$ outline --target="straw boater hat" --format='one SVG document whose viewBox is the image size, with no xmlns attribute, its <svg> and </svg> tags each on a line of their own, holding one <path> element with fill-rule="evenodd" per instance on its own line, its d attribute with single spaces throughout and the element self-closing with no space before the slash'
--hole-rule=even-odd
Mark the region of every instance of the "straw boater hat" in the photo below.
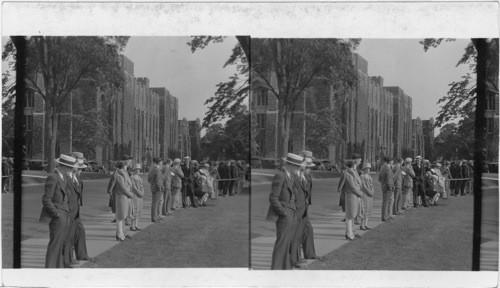
<svg viewBox="0 0 500 288">
<path fill-rule="evenodd" d="M 301 166 L 301 165 L 304 161 L 304 157 L 296 154 L 290 153 L 288 153 L 286 157 L 281 159 L 290 164 L 292 164 L 297 166 Z"/>
<path fill-rule="evenodd" d="M 423 157 L 421 156 L 417 156 L 415 157 L 416 161 L 417 159 L 421 159 Z"/>
<path fill-rule="evenodd" d="M 363 169 L 370 168 L 371 168 L 371 164 L 367 162 L 366 161 L 363 165 Z"/>
<path fill-rule="evenodd" d="M 138 163 L 133 166 L 133 170 L 140 169 L 138 170 L 142 170 L 141 166 L 142 165 Z"/>
<path fill-rule="evenodd" d="M 182 162 L 181 161 L 179 158 L 175 158 L 173 162 L 178 164 Z"/>
<path fill-rule="evenodd" d="M 408 158 L 405 159 L 406 164 L 407 163 L 411 163 L 412 161 L 412 159 L 408 157 Z"/>
<path fill-rule="evenodd" d="M 304 156 L 305 158 L 306 163 L 306 167 L 312 167 L 316 166 L 313 161 L 313 154 L 311 151 L 303 150 L 300 155 Z"/>
<path fill-rule="evenodd" d="M 79 152 L 73 152 L 71 156 L 77 158 L 77 161 L 79 165 L 78 169 L 83 169 L 87 168 L 87 165 L 84 164 L 84 160 L 85 161 L 83 153 Z"/>
<path fill-rule="evenodd" d="M 55 162 L 60 163 L 58 164 L 73 168 L 78 168 L 79 166 L 78 162 L 76 158 L 68 155 L 62 154 L 61 154 L 59 158 L 55 159 Z"/>
</svg>

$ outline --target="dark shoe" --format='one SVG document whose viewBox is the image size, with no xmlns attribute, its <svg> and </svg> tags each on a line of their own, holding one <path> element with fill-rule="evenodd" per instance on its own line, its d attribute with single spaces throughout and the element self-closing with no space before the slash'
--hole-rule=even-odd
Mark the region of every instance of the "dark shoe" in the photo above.
<svg viewBox="0 0 500 288">
<path fill-rule="evenodd" d="M 135 229 L 138 231 L 142 230 L 142 229 L 136 226 L 135 225 Z"/>
<path fill-rule="evenodd" d="M 130 235 L 125 235 L 125 238 L 129 239 L 133 239 L 134 238 Z"/>
<path fill-rule="evenodd" d="M 318 255 L 315 256 L 309 259 L 314 259 L 319 261 L 323 261 L 324 259 L 324 257 L 320 256 L 316 256 Z"/>
<path fill-rule="evenodd" d="M 361 238 L 363 237 L 359 234 L 354 234 L 354 237 L 357 238 Z"/>
<path fill-rule="evenodd" d="M 340 221 L 342 222 L 346 222 L 346 218 L 345 218 Z"/>
<path fill-rule="evenodd" d="M 121 242 L 124 241 L 125 241 L 125 237 L 124 236 L 120 237 L 116 236 L 116 240 Z"/>
<path fill-rule="evenodd" d="M 360 230 L 367 230 L 364 226 L 360 226 Z"/>
<path fill-rule="evenodd" d="M 135 227 L 131 226 L 133 227 L 130 227 L 130 230 L 133 231 L 138 231 Z"/>
<path fill-rule="evenodd" d="M 353 235 L 347 236 L 349 235 L 345 235 L 346 240 L 351 241 L 355 239 L 355 236 Z"/>
<path fill-rule="evenodd" d="M 77 260 L 84 261 L 93 261 L 97 260 L 93 257 L 85 256 L 87 257 L 81 258 L 83 259 L 79 259 Z"/>
<path fill-rule="evenodd" d="M 118 220 L 115 219 L 111 220 L 111 223 L 116 223 L 116 221 Z"/>
<path fill-rule="evenodd" d="M 365 230 L 370 230 L 372 229 L 368 226 L 364 226 Z"/>
<path fill-rule="evenodd" d="M 125 221 L 125 226 L 129 226 L 132 224 L 129 222 Z"/>
</svg>

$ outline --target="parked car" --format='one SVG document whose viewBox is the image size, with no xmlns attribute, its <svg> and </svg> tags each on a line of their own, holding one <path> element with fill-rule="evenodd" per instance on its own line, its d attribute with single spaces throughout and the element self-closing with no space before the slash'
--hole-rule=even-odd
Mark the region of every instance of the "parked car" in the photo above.
<svg viewBox="0 0 500 288">
<path fill-rule="evenodd" d="M 88 167 L 84 170 L 87 172 L 94 172 L 107 173 L 107 172 L 104 166 L 100 165 L 99 164 L 98 162 L 93 160 L 90 160 L 85 162 L 85 163 L 87 166 Z"/>
<path fill-rule="evenodd" d="M 262 163 L 261 158 L 257 157 L 252 157 L 251 160 L 251 164 L 250 162 L 251 168 L 259 169 L 262 169 Z"/>
<path fill-rule="evenodd" d="M 487 165 L 487 169 L 488 173 L 498 173 L 498 162 L 487 162 L 486 165 Z"/>
<path fill-rule="evenodd" d="M 25 161 L 25 168 L 28 170 L 46 170 L 47 168 L 47 162 L 46 160 L 36 159 L 28 159 L 26 160 Z"/>
</svg>

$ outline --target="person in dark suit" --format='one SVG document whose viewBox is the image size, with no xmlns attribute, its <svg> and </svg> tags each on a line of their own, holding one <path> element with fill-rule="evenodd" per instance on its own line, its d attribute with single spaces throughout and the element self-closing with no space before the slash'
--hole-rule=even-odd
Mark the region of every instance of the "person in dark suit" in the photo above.
<svg viewBox="0 0 500 288">
<path fill-rule="evenodd" d="M 73 256 L 73 246 L 75 249 L 76 260 L 93 260 L 93 258 L 89 257 L 87 253 L 85 231 L 80 216 L 80 208 L 83 202 L 83 180 L 81 176 L 81 171 L 87 167 L 84 163 L 83 153 L 77 152 L 73 152 L 71 156 L 77 159 L 78 167 L 74 168 L 70 178 L 67 179 L 68 187 L 71 193 L 70 194 L 71 203 L 70 208 L 70 221 L 67 240 L 65 246 L 64 255 L 66 266 L 73 267 L 72 265 L 77 264 Z"/>
<path fill-rule="evenodd" d="M 416 156 L 415 160 L 415 164 L 412 165 L 415 176 L 413 183 L 413 189 L 414 207 L 417 208 L 418 206 L 429 207 L 425 198 L 425 193 L 424 195 L 425 187 L 424 188 L 425 180 L 425 168 L 423 164 L 422 163 L 422 157 L 420 156 Z M 421 206 L 418 202 L 418 197 L 420 197 L 421 202 Z"/>
<path fill-rule="evenodd" d="M 54 161 L 60 165 L 47 177 L 44 190 L 44 194 L 42 197 L 42 202 L 43 206 L 39 220 L 40 222 L 49 223 L 50 239 L 47 248 L 45 263 L 45 268 L 65 268 L 64 257 L 64 244 L 68 234 L 70 206 L 71 206 L 69 194 L 71 193 L 67 186 L 67 180 L 70 176 L 73 169 L 78 166 L 77 159 L 68 155 L 61 154 L 59 158 Z"/>
<path fill-rule="evenodd" d="M 229 189 L 230 183 L 225 179 L 230 179 L 229 172 L 229 168 L 228 163 L 222 161 L 219 167 L 219 174 L 222 181 L 220 181 L 220 183 L 222 186 L 222 195 L 223 197 L 227 197 L 229 194 Z"/>
<path fill-rule="evenodd" d="M 450 170 L 450 172 L 453 179 L 459 179 L 464 177 L 462 177 L 461 166 L 461 161 L 457 160 L 451 165 Z M 461 181 L 463 180 L 454 180 L 450 182 L 450 186 L 451 191 L 453 191 L 454 196 L 458 196 L 460 193 Z"/>
<path fill-rule="evenodd" d="M 238 177 L 237 174 L 237 170 L 235 165 L 236 161 L 232 160 L 228 162 L 228 179 L 235 179 Z M 229 196 L 235 196 L 235 187 L 237 180 L 230 180 L 228 185 L 228 190 Z"/>
<path fill-rule="evenodd" d="M 184 164 L 180 166 L 184 175 L 183 182 L 184 191 L 183 198 L 183 208 L 185 208 L 189 206 L 187 202 L 187 198 L 189 198 L 190 204 L 191 207 L 196 208 L 198 207 L 194 198 L 194 174 L 192 162 L 189 156 L 184 157 Z"/>
<path fill-rule="evenodd" d="M 165 219 L 161 216 L 161 212 L 162 208 L 163 200 L 162 201 L 164 186 L 164 178 L 160 168 L 162 164 L 163 160 L 156 156 L 153 160 L 153 165 L 148 175 L 148 181 L 151 186 L 152 197 L 151 212 L 151 222 L 157 223 Z"/>
<path fill-rule="evenodd" d="M 276 239 L 273 250 L 271 268 L 273 270 L 288 270 L 292 269 L 291 254 L 291 243 L 293 239 L 296 225 L 298 218 L 303 216 L 297 213 L 297 206 L 304 206 L 306 200 L 302 197 L 303 204 L 298 202 L 300 190 L 300 184 L 298 176 L 299 169 L 304 159 L 299 155 L 288 153 L 286 158 L 283 158 L 283 168 L 273 177 L 271 192 L 269 198 L 270 206 L 267 215 L 266 220 L 271 221 L 276 221 Z M 302 213 L 304 213 L 305 207 L 304 207 Z"/>
<path fill-rule="evenodd" d="M 462 160 L 461 162 L 460 169 L 462 177 L 463 178 L 470 178 L 470 171 L 468 165 L 468 161 L 466 160 Z M 463 196 L 469 194 L 468 188 L 469 180 L 461 180 L 460 187 L 460 195 Z"/>
<path fill-rule="evenodd" d="M 312 259 L 323 260 L 323 257 L 317 255 L 315 251 L 314 240 L 314 233 L 312 225 L 308 216 L 309 207 L 312 203 L 311 197 L 313 184 L 311 174 L 311 167 L 314 167 L 313 158 L 312 152 L 308 151 L 303 151 L 300 155 L 304 156 L 306 161 L 305 166 L 303 173 L 306 181 L 305 185 L 306 191 L 305 199 L 306 209 L 306 215 L 304 219 L 304 226 L 301 239 L 302 247 L 305 260 L 306 259 Z"/>
</svg>

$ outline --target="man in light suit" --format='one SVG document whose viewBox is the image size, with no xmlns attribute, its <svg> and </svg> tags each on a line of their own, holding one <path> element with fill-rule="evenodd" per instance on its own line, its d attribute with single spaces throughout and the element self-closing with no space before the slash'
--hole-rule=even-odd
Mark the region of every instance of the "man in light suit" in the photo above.
<svg viewBox="0 0 500 288">
<path fill-rule="evenodd" d="M 156 156 L 153 160 L 153 165 L 148 175 L 148 181 L 151 187 L 152 196 L 151 213 L 151 221 L 155 223 L 161 222 L 164 219 L 161 216 L 161 212 L 163 200 L 162 201 L 164 186 L 164 178 L 161 172 L 160 166 L 162 165 L 163 160 Z"/>
<path fill-rule="evenodd" d="M 382 208 L 382 222 L 390 222 L 391 220 L 395 220 L 395 218 L 391 217 L 392 207 L 394 199 L 394 175 L 391 167 L 393 159 L 387 156 L 383 158 L 383 164 L 381 169 L 379 173 L 379 177 L 378 179 L 381 184 L 382 188 L 383 197 Z"/>
<path fill-rule="evenodd" d="M 299 190 L 300 184 L 298 178 L 298 174 L 300 167 L 304 160 L 301 156 L 292 153 L 288 153 L 286 158 L 283 158 L 283 169 L 275 175 L 273 179 L 271 191 L 269 198 L 270 205 L 266 219 L 270 221 L 276 221 L 276 230 L 277 238 L 274 245 L 271 267 L 272 270 L 288 270 L 292 269 L 291 256 L 291 245 L 294 235 L 296 223 L 300 213 L 296 213 L 297 208 L 297 204 L 304 206 L 305 202 L 302 195 L 303 204 L 298 203 L 297 199 L 301 197 L 297 194 L 302 193 Z"/>
<path fill-rule="evenodd" d="M 171 174 L 171 169 L 172 161 L 169 157 L 165 162 L 165 163 L 162 169 L 162 172 L 164 179 L 163 204 L 162 209 L 162 215 L 169 216 L 173 215 L 171 211 L 172 207 L 171 182 L 172 177 Z"/>
<path fill-rule="evenodd" d="M 45 268 L 65 268 L 64 253 L 64 244 L 68 235 L 70 205 L 71 205 L 69 196 L 70 192 L 67 186 L 67 180 L 70 176 L 73 169 L 78 166 L 77 159 L 68 155 L 61 154 L 59 158 L 54 161 L 60 164 L 51 175 L 46 178 L 44 193 L 42 197 L 42 202 L 43 206 L 39 220 L 40 222 L 49 223 L 50 239 L 47 248 L 45 263 Z"/>
</svg>

